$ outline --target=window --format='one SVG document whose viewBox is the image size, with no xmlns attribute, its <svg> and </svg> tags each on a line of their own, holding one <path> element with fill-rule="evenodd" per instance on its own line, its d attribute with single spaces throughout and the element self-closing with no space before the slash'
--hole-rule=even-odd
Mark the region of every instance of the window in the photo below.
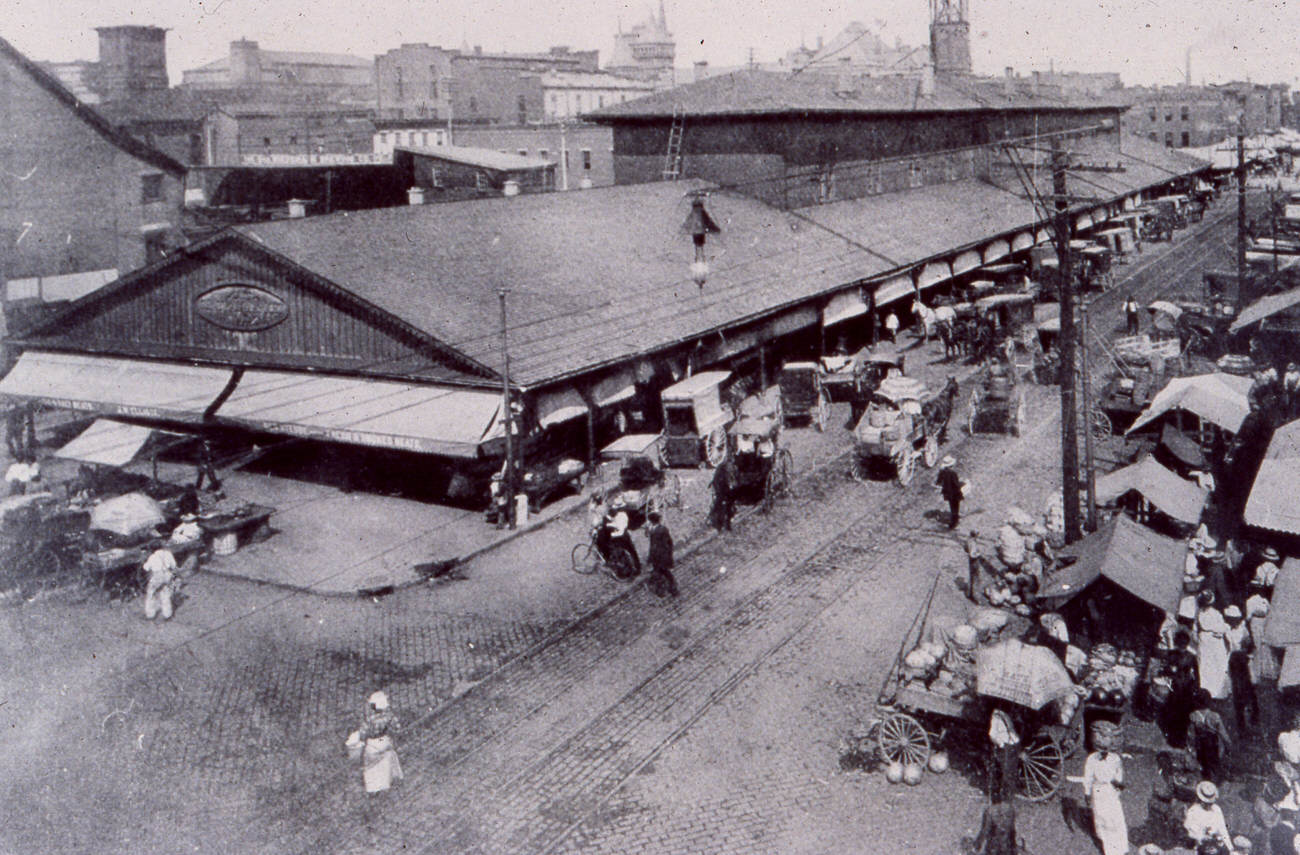
<svg viewBox="0 0 1300 855">
<path fill-rule="evenodd" d="M 549 157 L 549 149 L 539 149 L 538 153 L 539 157 L 544 158 Z"/>
<path fill-rule="evenodd" d="M 166 256 L 166 248 L 165 233 L 161 231 L 146 234 L 144 238 L 145 258 L 145 264 L 151 264 L 160 260 Z"/>
<path fill-rule="evenodd" d="M 1190 115 L 1190 111 L 1189 106 L 1185 105 L 1180 106 L 1180 119 L 1184 122 L 1189 121 Z"/>
<path fill-rule="evenodd" d="M 421 132 L 421 141 L 422 145 L 427 146 L 429 142 L 429 136 L 428 132 Z"/>
<path fill-rule="evenodd" d="M 471 116 L 477 115 L 478 105 L 476 97 L 470 96 L 468 106 L 468 111 Z"/>
<path fill-rule="evenodd" d="M 1185 148 L 1190 146 L 1190 133 L 1185 131 L 1181 133 L 1181 137 L 1180 146 Z"/>
<path fill-rule="evenodd" d="M 380 132 L 378 135 L 379 142 L 382 144 L 386 144 L 387 140 L 387 132 Z"/>
<path fill-rule="evenodd" d="M 430 81 L 430 98 L 434 99 L 438 99 L 438 77 L 436 65 L 429 65 Z"/>
<path fill-rule="evenodd" d="M 921 165 L 918 161 L 914 161 L 909 164 L 908 171 L 908 187 L 915 188 L 922 186 L 924 182 L 924 175 Z"/>
<path fill-rule="evenodd" d="M 290 135 L 289 139 L 289 143 L 292 144 L 296 144 L 298 140 L 296 135 Z"/>
<path fill-rule="evenodd" d="M 518 149 L 516 153 L 520 156 L 527 156 L 527 149 Z"/>
<path fill-rule="evenodd" d="M 262 142 L 264 147 L 270 148 L 271 143 L 271 139 L 268 137 L 263 137 Z"/>
<path fill-rule="evenodd" d="M 598 107 L 603 107 L 604 105 L 604 96 L 599 94 L 598 99 Z"/>
<path fill-rule="evenodd" d="M 397 99 L 400 100 L 404 99 L 404 85 L 402 68 L 398 67 L 396 70 L 396 83 Z"/>
<path fill-rule="evenodd" d="M 438 168 L 431 168 L 430 175 L 431 183 L 434 188 L 442 188 L 443 186 L 442 174 Z"/>
<path fill-rule="evenodd" d="M 163 174 L 149 174 L 141 176 L 141 203 L 149 203 L 163 201 Z"/>
<path fill-rule="evenodd" d="M 1173 119 L 1173 113 L 1172 109 L 1167 109 L 1165 113 L 1165 117 L 1164 118 L 1165 122 L 1171 122 Z"/>
<path fill-rule="evenodd" d="M 188 139 L 189 147 L 189 160 L 191 164 L 200 164 L 203 160 L 203 142 L 201 134 L 191 134 Z"/>
<path fill-rule="evenodd" d="M 475 172 L 475 185 L 477 190 L 482 191 L 490 189 L 490 183 L 483 172 Z"/>
<path fill-rule="evenodd" d="M 1172 132 L 1166 132 L 1164 142 L 1166 147 L 1173 147 L 1174 139 Z"/>
<path fill-rule="evenodd" d="M 518 123 L 522 125 L 527 123 L 527 108 L 526 99 L 524 95 L 521 94 L 517 96 L 517 113 Z"/>
<path fill-rule="evenodd" d="M 1148 111 L 1149 119 L 1153 123 L 1157 121 L 1157 109 L 1155 106 L 1151 106 Z"/>
<path fill-rule="evenodd" d="M 1148 134 L 1149 139 L 1152 141 L 1158 141 L 1158 136 L 1157 132 L 1153 131 Z"/>
<path fill-rule="evenodd" d="M 581 149 L 582 165 L 583 170 L 590 170 L 592 167 L 592 153 L 590 149 Z"/>
</svg>

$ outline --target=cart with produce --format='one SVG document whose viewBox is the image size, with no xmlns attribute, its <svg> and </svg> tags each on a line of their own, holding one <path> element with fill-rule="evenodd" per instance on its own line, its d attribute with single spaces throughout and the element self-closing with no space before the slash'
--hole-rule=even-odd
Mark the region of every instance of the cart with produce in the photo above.
<svg viewBox="0 0 1300 855">
<path fill-rule="evenodd" d="M 933 415 L 935 409 L 924 406 L 929 398 L 924 383 L 914 378 L 897 376 L 886 378 L 874 392 L 864 413 L 854 428 L 854 447 L 851 472 L 857 480 L 865 480 L 873 470 L 888 467 L 900 486 L 906 486 L 915 474 L 917 458 L 921 459 L 927 468 L 937 464 L 939 453 L 939 435 L 943 426 Z"/>
<path fill-rule="evenodd" d="M 782 368 L 779 379 L 780 410 L 777 414 L 783 423 L 794 421 L 808 422 L 819 431 L 824 430 L 829 420 L 831 400 L 830 390 L 824 386 L 824 370 L 817 362 L 787 362 Z"/>
<path fill-rule="evenodd" d="M 1014 638 L 1006 611 L 979 608 L 966 623 L 931 618 L 930 609 L 938 579 L 912 622 L 879 694 L 874 718 L 864 733 L 853 736 L 853 750 L 860 756 L 874 756 L 887 765 L 891 780 L 901 772 L 903 779 L 915 783 L 926 767 L 939 771 L 932 761 L 949 737 L 964 731 L 969 744 L 987 746 L 990 715 L 996 708 L 1008 713 L 1016 723 L 1021 746 L 1018 776 L 1020 796 L 1032 801 L 1046 801 L 1056 794 L 1064 778 L 1064 763 L 1082 743 L 1082 718 L 1077 690 L 1057 656 L 1046 647 L 1024 643 Z"/>
<path fill-rule="evenodd" d="M 681 491 L 681 477 L 662 466 L 658 452 L 659 436 L 654 434 L 629 434 L 602 448 L 597 473 L 597 484 L 592 488 L 610 505 L 617 504 L 629 514 L 629 528 L 636 530 L 643 526 L 649 511 L 680 507 Z"/>
</svg>

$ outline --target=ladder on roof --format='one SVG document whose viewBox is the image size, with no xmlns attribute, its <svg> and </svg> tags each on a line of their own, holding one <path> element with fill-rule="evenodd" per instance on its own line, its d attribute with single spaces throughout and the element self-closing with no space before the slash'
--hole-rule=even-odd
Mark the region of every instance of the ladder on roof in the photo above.
<svg viewBox="0 0 1300 855">
<path fill-rule="evenodd" d="M 681 174 L 681 151 L 684 121 L 684 107 L 680 102 L 676 102 L 673 107 L 672 122 L 670 127 L 668 144 L 662 174 L 662 180 L 677 180 Z"/>
</svg>

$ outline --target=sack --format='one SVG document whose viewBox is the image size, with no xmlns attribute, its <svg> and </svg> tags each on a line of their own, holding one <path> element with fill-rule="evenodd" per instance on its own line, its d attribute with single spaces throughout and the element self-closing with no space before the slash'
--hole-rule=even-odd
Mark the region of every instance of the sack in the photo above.
<svg viewBox="0 0 1300 855">
<path fill-rule="evenodd" d="M 353 731 L 348 736 L 345 742 L 345 747 L 349 760 L 359 760 L 362 755 L 364 744 L 359 731 Z"/>
<path fill-rule="evenodd" d="M 969 498 L 971 491 L 971 485 L 969 481 L 962 480 L 960 490 L 962 498 Z"/>
</svg>

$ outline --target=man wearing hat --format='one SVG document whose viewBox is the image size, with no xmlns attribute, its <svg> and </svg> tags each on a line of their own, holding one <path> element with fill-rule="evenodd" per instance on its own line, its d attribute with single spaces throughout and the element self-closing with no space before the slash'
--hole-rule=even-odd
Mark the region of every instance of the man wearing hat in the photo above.
<svg viewBox="0 0 1300 855">
<path fill-rule="evenodd" d="M 1270 598 L 1279 572 L 1280 553 L 1272 546 L 1265 548 L 1261 554 L 1261 561 L 1256 567 L 1251 586 L 1260 590 L 1265 596 Z"/>
<path fill-rule="evenodd" d="M 1118 739 L 1119 728 L 1115 723 L 1105 720 L 1097 720 L 1092 725 L 1093 742 L 1096 750 L 1088 756 L 1085 762 L 1082 785 L 1092 811 L 1095 835 L 1102 845 L 1103 855 L 1125 855 L 1130 851 L 1126 821 L 1119 794 L 1124 785 L 1122 759 L 1113 750 Z"/>
<path fill-rule="evenodd" d="M 955 529 L 959 523 L 960 515 L 960 504 L 963 497 L 964 483 L 955 470 L 955 460 L 951 455 L 947 455 L 940 462 L 941 469 L 936 479 L 936 483 L 949 507 L 950 513 L 949 529 Z"/>
<path fill-rule="evenodd" d="M 1218 804 L 1218 787 L 1210 781 L 1201 781 L 1196 788 L 1197 802 L 1189 806 L 1184 816 L 1184 829 L 1193 843 L 1199 844 L 1204 840 L 1218 839 L 1226 843 L 1231 840 L 1222 810 Z"/>
</svg>

